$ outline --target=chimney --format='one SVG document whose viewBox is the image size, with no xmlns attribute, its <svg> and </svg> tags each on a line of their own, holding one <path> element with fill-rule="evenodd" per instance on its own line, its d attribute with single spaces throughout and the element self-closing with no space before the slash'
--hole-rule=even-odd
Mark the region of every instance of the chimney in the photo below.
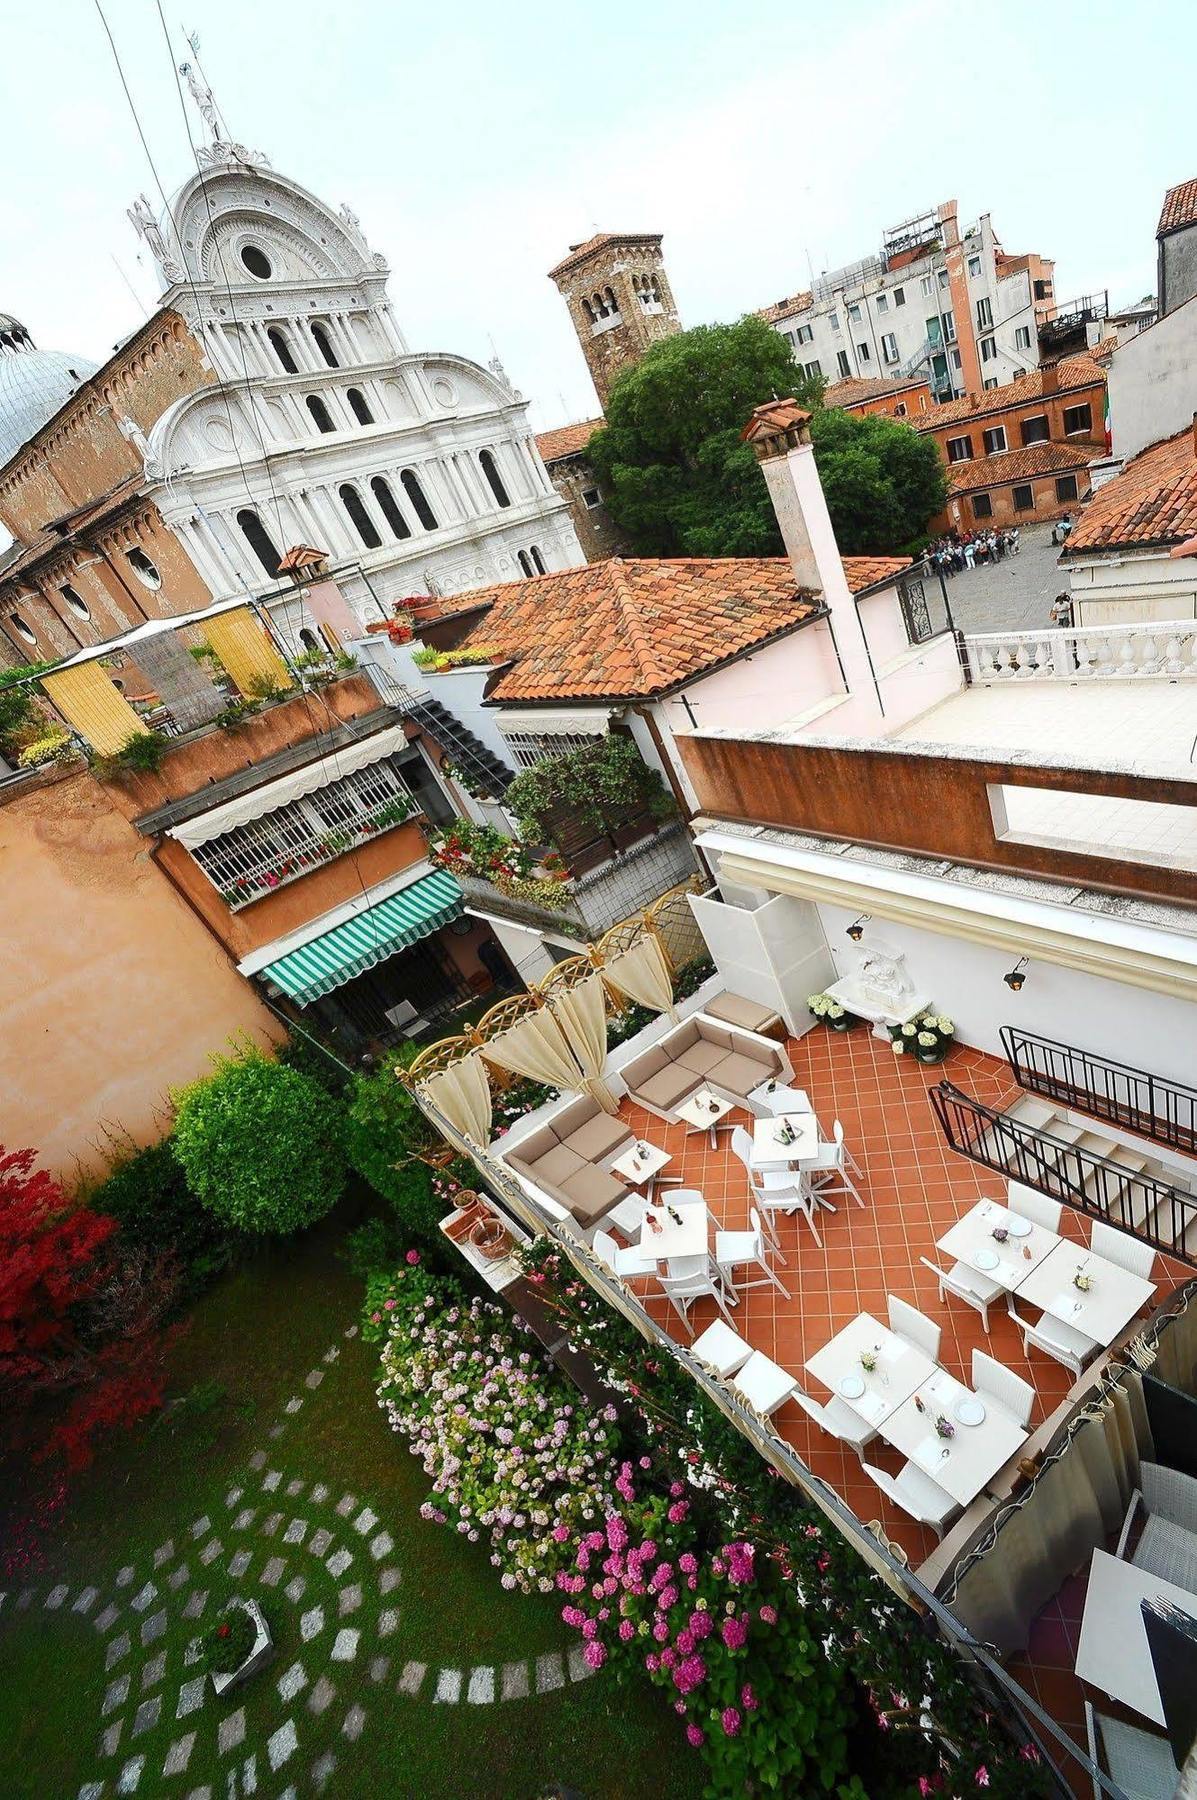
<svg viewBox="0 0 1197 1800">
<path fill-rule="evenodd" d="M 1041 392 L 1044 397 L 1054 394 L 1059 390 L 1059 363 L 1046 364 L 1041 371 Z"/>
</svg>

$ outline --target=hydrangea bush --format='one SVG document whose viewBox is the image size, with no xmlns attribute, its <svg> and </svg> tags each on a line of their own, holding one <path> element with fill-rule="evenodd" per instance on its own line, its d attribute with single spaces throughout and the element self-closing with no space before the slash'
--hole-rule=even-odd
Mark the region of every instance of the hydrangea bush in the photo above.
<svg viewBox="0 0 1197 1800">
<path fill-rule="evenodd" d="M 424 1518 L 451 1526 L 470 1541 L 486 1543 L 504 1587 L 550 1593 L 576 1533 L 600 1522 L 612 1502 L 611 1478 L 616 1440 L 614 1408 L 607 1407 L 589 1415 L 576 1402 L 577 1396 L 542 1355 L 518 1344 L 505 1311 L 480 1297 L 468 1301 L 430 1282 L 417 1260 L 386 1281 L 372 1283 L 366 1322 L 368 1335 L 386 1335 L 377 1396 L 392 1428 L 406 1438 L 433 1485 L 421 1511 Z"/>
<path fill-rule="evenodd" d="M 938 1013 L 931 1007 L 904 1024 L 888 1027 L 891 1043 L 895 1054 L 909 1053 L 923 1063 L 938 1063 L 944 1059 L 954 1040 L 955 1026 L 951 1019 Z"/>
</svg>

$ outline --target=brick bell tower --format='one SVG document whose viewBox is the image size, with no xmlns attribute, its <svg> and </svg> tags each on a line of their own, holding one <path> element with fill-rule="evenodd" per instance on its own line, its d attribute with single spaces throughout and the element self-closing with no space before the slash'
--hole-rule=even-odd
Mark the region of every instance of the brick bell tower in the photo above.
<svg viewBox="0 0 1197 1800">
<path fill-rule="evenodd" d="M 571 247 L 568 255 L 548 273 L 565 300 L 602 406 L 606 407 L 612 385 L 620 372 L 636 363 L 652 344 L 682 329 L 661 254 L 662 234 L 602 233 Z"/>
</svg>

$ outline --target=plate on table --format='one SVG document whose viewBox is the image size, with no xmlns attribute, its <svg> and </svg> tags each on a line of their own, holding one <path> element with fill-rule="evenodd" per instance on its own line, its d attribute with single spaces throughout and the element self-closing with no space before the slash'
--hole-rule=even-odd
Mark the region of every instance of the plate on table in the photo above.
<svg viewBox="0 0 1197 1800">
<path fill-rule="evenodd" d="M 977 1426 L 984 1422 L 987 1413 L 983 1404 L 975 1395 L 966 1395 L 957 1401 L 953 1409 L 956 1419 L 965 1426 Z"/>
<path fill-rule="evenodd" d="M 1007 1220 L 1007 1228 L 1011 1236 L 1019 1238 L 1029 1235 L 1032 1229 L 1032 1221 L 1016 1214 L 1010 1214 Z"/>
<path fill-rule="evenodd" d="M 982 1270 L 996 1270 L 999 1266 L 1000 1259 L 995 1250 L 984 1244 L 975 1252 L 974 1259 L 975 1265 Z"/>
<path fill-rule="evenodd" d="M 863 1380 L 859 1375 L 849 1374 L 842 1378 L 839 1384 L 839 1392 L 846 1399 L 853 1400 L 861 1398 L 865 1391 L 865 1385 Z"/>
</svg>

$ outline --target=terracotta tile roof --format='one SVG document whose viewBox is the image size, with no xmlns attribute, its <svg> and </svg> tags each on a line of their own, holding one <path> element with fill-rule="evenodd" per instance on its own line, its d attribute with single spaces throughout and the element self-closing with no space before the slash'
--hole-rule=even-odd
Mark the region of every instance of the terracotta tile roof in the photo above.
<svg viewBox="0 0 1197 1800">
<path fill-rule="evenodd" d="M 600 232 L 583 242 L 571 246 L 567 255 L 548 272 L 550 279 L 555 279 L 601 248 L 623 244 L 629 245 L 650 244 L 660 245 L 662 234 L 649 232 L 622 232 L 616 233 Z"/>
<path fill-rule="evenodd" d="M 810 310 L 813 306 L 813 295 L 811 291 L 802 291 L 758 310 L 756 316 L 769 323 L 777 323 L 783 319 Z"/>
<path fill-rule="evenodd" d="M 1043 442 L 995 455 L 949 465 L 949 493 L 953 495 L 1051 475 L 1074 473 L 1086 468 L 1094 452 L 1063 444 Z"/>
<path fill-rule="evenodd" d="M 855 595 L 893 579 L 911 566 L 912 558 L 905 556 L 860 556 L 841 558 L 850 591 Z"/>
<path fill-rule="evenodd" d="M 1037 369 L 993 389 L 936 406 L 910 420 L 915 429 L 924 432 L 947 425 L 981 418 L 999 412 L 1044 399 L 1043 370 Z M 1106 371 L 1094 361 L 1090 354 L 1061 360 L 1058 365 L 1058 383 L 1055 392 L 1071 392 L 1106 383 Z"/>
<path fill-rule="evenodd" d="M 1197 218 L 1197 178 L 1192 178 L 1169 189 L 1165 196 L 1156 232 L 1158 237 L 1192 224 Z"/>
<path fill-rule="evenodd" d="M 461 594 L 445 605 L 445 612 L 463 612 L 480 605 L 488 610 L 470 627 L 463 644 L 494 646 L 500 657 L 514 664 L 495 683 L 488 697 L 505 703 L 653 697 L 803 623 L 819 610 L 819 596 L 797 590 L 788 559 L 621 560 L 615 559 Z"/>
<path fill-rule="evenodd" d="M 605 425 L 605 418 L 599 417 L 594 419 L 579 422 L 537 434 L 535 438 L 536 447 L 546 465 L 581 452 L 585 449 L 594 433 Z"/>
<path fill-rule="evenodd" d="M 1119 339 L 1116 334 L 1105 338 L 1095 345 L 1091 347 L 1088 353 L 1089 357 L 1103 366 L 1107 365 L 1109 360 L 1119 345 Z"/>
<path fill-rule="evenodd" d="M 1185 540 L 1197 530 L 1197 465 L 1191 428 L 1147 448 L 1129 462 L 1121 474 L 1102 485 L 1087 504 L 1068 539 L 1064 553 L 1071 559 L 1082 552 L 1110 550 L 1131 545 L 1167 545 Z"/>
<path fill-rule="evenodd" d="M 45 556 L 70 551 L 74 534 L 98 522 L 144 492 L 146 478 L 140 473 L 127 476 L 104 494 L 48 523 L 25 544 L 14 543 L 5 554 L 0 573 L 5 576 L 14 576 L 34 566 Z"/>
<path fill-rule="evenodd" d="M 927 386 L 925 378 L 898 378 L 874 377 L 870 378 L 850 378 L 829 384 L 824 393 L 824 404 L 831 406 L 846 408 L 875 398 L 898 397 L 904 393 Z"/>
<path fill-rule="evenodd" d="M 793 396 L 776 398 L 755 408 L 740 435 L 743 441 L 753 442 L 760 438 L 781 435 L 791 430 L 796 430 L 808 424 L 811 415 Z"/>
</svg>

